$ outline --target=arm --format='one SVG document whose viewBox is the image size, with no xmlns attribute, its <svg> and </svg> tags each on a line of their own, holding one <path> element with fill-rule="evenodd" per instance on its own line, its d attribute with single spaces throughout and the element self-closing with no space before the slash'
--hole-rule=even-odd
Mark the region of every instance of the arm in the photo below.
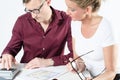
<svg viewBox="0 0 120 80">
<path fill-rule="evenodd" d="M 0 58 L 0 64 L 2 60 L 2 59 L 1 55 Z"/>
<path fill-rule="evenodd" d="M 67 44 L 68 42 L 67 46 L 69 50 L 69 53 L 66 55 L 64 55 L 64 52 L 60 54 L 62 54 L 62 55 L 55 57 L 52 58 L 54 62 L 54 66 L 61 65 L 65 65 L 69 62 L 69 58 L 73 58 L 73 53 L 72 42 L 71 29 L 70 27 L 68 32 L 67 39 Z M 70 25 L 70 22 L 69 23 Z"/>
<path fill-rule="evenodd" d="M 64 26 L 65 32 L 65 36 L 67 36 L 63 39 L 66 40 L 67 40 L 67 46 L 69 50 L 69 52 L 66 56 L 64 53 L 64 50 L 61 54 L 61 55 L 54 57 L 52 59 L 54 62 L 54 66 L 61 65 L 65 65 L 69 62 L 69 58 L 73 58 L 73 54 L 72 41 L 71 28 L 71 18 L 64 13 L 62 15 L 66 21 L 61 23 L 64 24 L 65 28 Z M 64 47 L 65 49 L 65 44 Z M 64 34 L 63 33 L 63 35 L 64 35 Z"/>
<path fill-rule="evenodd" d="M 73 45 L 72 43 L 73 51 L 73 59 L 71 58 L 69 58 L 70 62 L 74 60 L 75 58 L 76 60 L 75 61 L 76 65 L 75 65 L 78 72 L 81 72 L 85 70 L 85 65 L 83 60 L 81 60 L 83 59 L 79 57 L 79 59 L 78 56 L 75 50 L 75 38 L 72 38 L 72 41 Z M 67 66 L 68 70 L 74 72 L 74 71 L 70 63 L 69 63 L 65 66 Z M 77 57 L 78 59 L 76 59 Z"/>
<path fill-rule="evenodd" d="M 21 21 L 17 20 L 15 25 L 14 26 L 12 33 L 12 35 L 11 39 L 6 47 L 2 53 L 2 57 L 1 62 L 2 62 L 2 66 L 8 69 L 12 67 L 12 63 L 14 63 L 16 61 L 14 57 L 15 57 L 20 50 L 22 45 L 22 39 L 20 35 L 20 33 Z"/>
<path fill-rule="evenodd" d="M 22 32 L 22 22 L 21 24 L 22 21 L 18 18 L 14 26 L 12 31 L 12 35 L 11 39 L 2 53 L 2 55 L 8 53 L 6 54 L 11 54 L 14 58 L 21 49 L 23 42 L 22 44 L 22 39 L 23 39 L 21 35 L 23 34 L 21 34 Z"/>
<path fill-rule="evenodd" d="M 116 67 L 116 47 L 113 45 L 111 46 L 106 47 L 103 49 L 104 53 L 104 58 L 105 66 L 106 68 L 104 73 L 93 79 L 94 80 L 113 80 L 115 76 L 116 72 L 115 74 L 116 69 L 115 71 Z"/>
</svg>

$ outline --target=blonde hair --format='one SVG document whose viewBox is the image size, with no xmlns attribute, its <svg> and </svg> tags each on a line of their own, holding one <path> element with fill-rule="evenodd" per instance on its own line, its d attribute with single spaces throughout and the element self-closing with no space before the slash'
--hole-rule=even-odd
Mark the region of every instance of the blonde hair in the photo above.
<svg viewBox="0 0 120 80">
<path fill-rule="evenodd" d="M 98 11 L 101 5 L 101 0 L 69 0 L 77 4 L 80 8 L 84 9 L 88 7 L 89 6 L 93 7 L 92 8 L 92 12 L 94 12 Z"/>
</svg>

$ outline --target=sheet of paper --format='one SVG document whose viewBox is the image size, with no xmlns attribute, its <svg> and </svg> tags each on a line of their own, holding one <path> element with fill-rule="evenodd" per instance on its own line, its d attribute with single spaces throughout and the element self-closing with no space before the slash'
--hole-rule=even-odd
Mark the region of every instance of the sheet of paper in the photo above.
<svg viewBox="0 0 120 80">
<path fill-rule="evenodd" d="M 50 67 L 42 68 L 27 70 L 29 69 L 23 69 L 21 73 L 19 74 L 15 80 L 19 79 L 20 80 L 50 80 L 59 76 L 66 73 L 67 72 L 68 72 L 65 66 L 57 66 L 55 67 Z"/>
</svg>

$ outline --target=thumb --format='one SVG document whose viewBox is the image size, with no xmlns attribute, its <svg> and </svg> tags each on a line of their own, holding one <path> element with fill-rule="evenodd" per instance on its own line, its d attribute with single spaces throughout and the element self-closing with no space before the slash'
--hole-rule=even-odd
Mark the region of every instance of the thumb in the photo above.
<svg viewBox="0 0 120 80">
<path fill-rule="evenodd" d="M 72 61 L 74 60 L 71 58 L 69 58 L 70 63 Z"/>
<path fill-rule="evenodd" d="M 17 60 L 14 58 L 13 61 L 14 64 L 18 64 Z"/>
</svg>

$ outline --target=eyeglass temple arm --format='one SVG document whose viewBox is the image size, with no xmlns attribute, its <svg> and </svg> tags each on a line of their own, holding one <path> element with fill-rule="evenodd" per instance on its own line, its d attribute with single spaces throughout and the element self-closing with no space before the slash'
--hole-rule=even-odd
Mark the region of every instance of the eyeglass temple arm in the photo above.
<svg viewBox="0 0 120 80">
<path fill-rule="evenodd" d="M 79 56 L 72 61 L 72 62 L 85 55 L 94 51 L 95 50 L 92 50 L 88 52 Z"/>
</svg>

